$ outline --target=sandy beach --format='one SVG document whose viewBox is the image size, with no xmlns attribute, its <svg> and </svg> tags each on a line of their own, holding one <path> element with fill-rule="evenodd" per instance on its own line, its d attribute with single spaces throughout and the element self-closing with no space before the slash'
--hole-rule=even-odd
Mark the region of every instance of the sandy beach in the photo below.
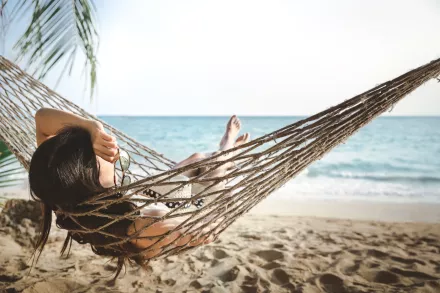
<svg viewBox="0 0 440 293">
<path fill-rule="evenodd" d="M 54 227 L 45 250 L 35 268 L 29 273 L 32 238 L 35 234 L 35 219 L 38 215 L 31 204 L 18 203 L 18 210 L 4 208 L 0 220 L 0 292 L 46 293 L 51 292 L 267 292 L 440 292 L 440 206 L 433 204 L 401 204 L 354 201 L 294 200 L 286 202 L 273 197 L 264 201 L 251 212 L 237 221 L 213 243 L 185 254 L 151 262 L 147 271 L 130 265 L 115 284 L 109 284 L 115 265 L 108 259 L 94 255 L 87 246 L 74 243 L 68 259 L 61 259 L 59 255 L 65 232 Z"/>
<path fill-rule="evenodd" d="M 436 293 L 440 293 L 440 36 L 440 1 L 350 0 L 324 1 L 188 1 L 0 0 L 0 293 Z M 150 260 L 158 255 L 176 253 L 182 254 Z"/>
</svg>

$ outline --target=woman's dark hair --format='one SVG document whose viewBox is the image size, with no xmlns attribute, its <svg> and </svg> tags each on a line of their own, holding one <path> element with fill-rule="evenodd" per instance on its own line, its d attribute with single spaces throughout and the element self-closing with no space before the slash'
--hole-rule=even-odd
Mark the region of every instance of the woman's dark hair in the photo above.
<svg viewBox="0 0 440 293">
<path fill-rule="evenodd" d="M 96 208 L 96 205 L 78 205 L 93 196 L 108 191 L 99 182 L 99 165 L 94 152 L 90 134 L 87 130 L 80 127 L 66 127 L 53 137 L 42 143 L 34 153 L 30 164 L 29 179 L 31 194 L 32 198 L 41 202 L 43 214 L 43 219 L 40 237 L 36 245 L 37 261 L 47 241 L 51 227 L 52 217 L 52 211 L 83 212 Z M 115 279 L 119 274 L 125 262 L 127 252 L 132 252 L 136 250 L 130 243 L 119 245 L 112 244 L 127 235 L 127 230 L 132 221 L 127 219 L 121 220 L 101 230 L 117 237 L 94 233 L 69 232 L 73 230 L 84 230 L 95 229 L 108 223 L 111 219 L 92 215 L 82 216 L 75 216 L 76 223 L 71 217 L 59 214 L 56 220 L 57 227 L 69 230 L 61 252 L 62 256 L 73 239 L 81 244 L 90 243 L 93 251 L 99 255 L 118 257 L 118 264 Z M 99 211 L 104 214 L 121 215 L 135 210 L 135 205 L 130 202 L 122 201 L 108 206 Z M 108 199 L 116 198 L 120 195 L 111 195 Z"/>
</svg>

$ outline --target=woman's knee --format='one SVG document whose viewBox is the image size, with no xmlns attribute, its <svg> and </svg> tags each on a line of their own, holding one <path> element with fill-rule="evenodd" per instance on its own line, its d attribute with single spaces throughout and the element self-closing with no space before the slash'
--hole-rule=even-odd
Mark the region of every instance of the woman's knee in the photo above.
<svg viewBox="0 0 440 293">
<path fill-rule="evenodd" d="M 195 153 L 191 155 L 190 158 L 190 159 L 195 160 L 200 160 L 205 158 L 206 156 L 205 154 L 201 153 Z"/>
</svg>

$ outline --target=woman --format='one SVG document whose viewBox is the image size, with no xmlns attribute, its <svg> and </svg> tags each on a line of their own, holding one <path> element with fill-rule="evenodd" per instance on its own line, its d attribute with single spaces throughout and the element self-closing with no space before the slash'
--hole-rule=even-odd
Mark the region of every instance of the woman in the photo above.
<svg viewBox="0 0 440 293">
<path fill-rule="evenodd" d="M 29 173 L 30 188 L 32 197 L 42 202 L 43 222 L 42 232 L 36 250 L 40 256 L 49 235 L 53 210 L 57 216 L 56 225 L 69 231 L 62 250 L 62 254 L 73 239 L 82 244 L 89 243 L 96 254 L 118 257 L 117 277 L 128 254 L 137 252 L 137 256 L 129 258 L 139 263 L 160 253 L 164 247 L 177 240 L 173 245 L 178 246 L 188 245 L 193 246 L 211 242 L 212 238 L 203 237 L 192 239 L 194 235 L 189 234 L 182 237 L 182 231 L 174 231 L 164 238 L 163 235 L 175 229 L 185 218 L 168 219 L 151 224 L 154 217 L 162 217 L 167 212 L 151 209 L 140 212 L 149 218 L 138 218 L 134 220 L 124 219 L 106 227 L 101 233 L 82 233 L 77 231 L 83 229 L 92 230 L 109 223 L 110 219 L 105 217 L 91 216 L 68 217 L 60 211 L 75 212 L 86 212 L 95 206 L 78 205 L 93 196 L 108 191 L 114 187 L 115 162 L 119 159 L 119 151 L 116 139 L 107 133 L 100 122 L 86 119 L 71 113 L 53 109 L 43 108 L 35 114 L 37 148 L 32 158 Z M 220 143 L 220 152 L 247 142 L 249 138 L 248 133 L 236 138 L 241 127 L 240 119 L 232 115 L 227 125 L 225 133 Z M 104 214 L 121 215 L 134 211 L 136 207 L 132 202 L 123 201 L 111 205 L 99 211 Z M 210 155 L 197 153 L 177 164 L 175 168 L 196 162 Z M 139 229 L 147 226 L 137 237 L 150 237 L 141 239 L 136 238 L 123 244 L 112 244 L 133 234 Z M 226 172 L 231 165 L 225 165 L 204 176 L 218 176 Z M 190 170 L 185 173 L 186 176 L 194 176 L 204 170 Z M 107 199 L 116 199 L 122 195 L 114 194 Z M 141 251 L 148 248 L 146 252 Z"/>
</svg>

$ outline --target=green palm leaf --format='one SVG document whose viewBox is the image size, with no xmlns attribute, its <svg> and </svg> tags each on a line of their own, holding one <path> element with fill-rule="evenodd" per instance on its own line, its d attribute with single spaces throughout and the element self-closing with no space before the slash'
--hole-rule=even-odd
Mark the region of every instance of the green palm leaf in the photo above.
<svg viewBox="0 0 440 293">
<path fill-rule="evenodd" d="M 21 176 L 17 177 L 16 175 L 24 174 L 24 170 L 19 164 L 17 160 L 13 154 L 9 150 L 4 142 L 0 141 L 0 188 L 12 186 L 19 183 L 24 179 L 20 178 Z"/>
<path fill-rule="evenodd" d="M 99 38 L 96 26 L 96 8 L 93 0 L 20 0 L 12 4 L 10 0 L 0 0 L 0 16 L 4 19 L 3 24 L 9 24 L 27 11 L 32 10 L 31 20 L 26 30 L 13 48 L 18 51 L 18 61 L 24 60 L 38 78 L 44 78 L 55 65 L 65 59 L 65 64 L 62 77 L 68 69 L 71 74 L 78 48 L 85 55 L 86 59 L 84 66 L 89 72 L 87 82 L 90 86 L 91 99 L 96 86 L 97 60 L 96 56 Z M 8 28 L 3 25 L 3 31 Z"/>
</svg>

